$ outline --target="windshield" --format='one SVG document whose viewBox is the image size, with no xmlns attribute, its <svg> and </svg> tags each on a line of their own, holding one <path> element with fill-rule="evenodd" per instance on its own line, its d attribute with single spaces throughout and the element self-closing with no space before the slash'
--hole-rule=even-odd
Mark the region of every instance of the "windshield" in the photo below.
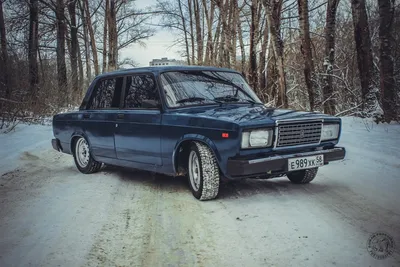
<svg viewBox="0 0 400 267">
<path fill-rule="evenodd" d="M 220 71 L 174 71 L 174 72 L 161 73 L 161 81 L 165 94 L 168 107 L 178 107 L 191 105 L 195 105 L 219 103 L 229 102 L 240 103 L 262 103 L 240 74 Z"/>
</svg>

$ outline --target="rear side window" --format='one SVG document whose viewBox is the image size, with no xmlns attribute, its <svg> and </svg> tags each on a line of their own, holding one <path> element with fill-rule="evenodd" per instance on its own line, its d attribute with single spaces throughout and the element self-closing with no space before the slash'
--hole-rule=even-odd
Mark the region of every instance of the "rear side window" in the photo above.
<svg viewBox="0 0 400 267">
<path fill-rule="evenodd" d="M 142 103 L 146 100 L 153 100 L 159 103 L 159 97 L 155 80 L 153 75 L 149 74 L 134 74 L 136 75 L 127 76 L 125 92 L 124 104 L 124 108 L 128 109 L 143 108 Z"/>
<path fill-rule="evenodd" d="M 105 79 L 98 81 L 93 92 L 92 98 L 88 109 L 106 109 L 117 108 L 119 107 L 121 92 L 123 77 L 117 78 Z"/>
</svg>

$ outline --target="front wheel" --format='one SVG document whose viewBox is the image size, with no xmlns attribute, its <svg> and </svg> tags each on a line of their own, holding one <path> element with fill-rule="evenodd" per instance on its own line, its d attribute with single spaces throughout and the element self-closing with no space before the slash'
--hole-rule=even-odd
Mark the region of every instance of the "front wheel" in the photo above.
<svg viewBox="0 0 400 267">
<path fill-rule="evenodd" d="M 317 174 L 318 168 L 311 168 L 313 169 L 308 169 L 304 170 L 296 171 L 288 173 L 287 174 L 288 179 L 293 183 L 298 184 L 304 184 L 309 183 L 315 178 Z"/>
<path fill-rule="evenodd" d="M 100 170 L 102 163 L 98 162 L 92 157 L 89 145 L 87 141 L 84 137 L 79 137 L 74 144 L 74 153 L 73 153 L 75 164 L 78 169 L 81 173 L 88 174 L 96 172 Z"/>
<path fill-rule="evenodd" d="M 191 150 L 189 154 L 188 165 L 188 173 L 189 185 L 194 196 L 195 197 L 200 200 L 208 200 L 216 198 L 219 190 L 220 176 L 218 165 L 215 157 L 213 153 L 209 147 L 203 144 L 198 142 L 194 142 L 191 147 Z"/>
</svg>

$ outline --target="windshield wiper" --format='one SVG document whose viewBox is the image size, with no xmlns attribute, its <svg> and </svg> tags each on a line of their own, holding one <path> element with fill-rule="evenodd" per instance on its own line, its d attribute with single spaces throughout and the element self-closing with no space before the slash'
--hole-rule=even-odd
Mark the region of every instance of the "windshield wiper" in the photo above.
<svg viewBox="0 0 400 267">
<path fill-rule="evenodd" d="M 205 98 L 201 97 L 187 97 L 189 98 L 184 98 L 177 101 L 176 102 L 177 104 L 191 102 L 197 102 L 206 100 Z"/>
<path fill-rule="evenodd" d="M 231 95 L 227 95 L 223 96 L 214 98 L 214 100 L 218 101 L 231 102 L 235 102 L 239 101 L 239 98 L 235 96 Z"/>
<path fill-rule="evenodd" d="M 227 96 L 217 97 L 213 99 L 216 101 L 233 102 L 244 101 L 248 102 L 254 105 L 256 102 L 252 100 L 248 99 L 241 99 L 233 95 L 225 95 Z"/>
<path fill-rule="evenodd" d="M 218 103 L 222 103 L 220 100 L 216 99 L 209 99 L 201 97 L 187 97 L 189 98 L 184 98 L 177 101 L 175 102 L 178 104 L 182 103 L 195 102 L 206 101 L 204 100 L 212 101 Z"/>
</svg>

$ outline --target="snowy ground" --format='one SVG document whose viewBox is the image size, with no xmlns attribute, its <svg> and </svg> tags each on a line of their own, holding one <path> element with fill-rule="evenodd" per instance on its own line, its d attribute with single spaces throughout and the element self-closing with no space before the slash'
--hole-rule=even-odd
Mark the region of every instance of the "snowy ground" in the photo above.
<svg viewBox="0 0 400 267">
<path fill-rule="evenodd" d="M 348 148 L 345 161 L 333 163 L 320 169 L 319 175 L 313 183 L 306 186 L 290 184 L 286 178 L 262 181 L 256 180 L 244 181 L 223 185 L 219 198 L 213 201 L 201 202 L 194 199 L 189 191 L 185 180 L 155 175 L 131 170 L 108 168 L 97 174 L 84 175 L 77 172 L 72 157 L 52 150 L 50 143 L 52 132 L 50 127 L 18 125 L 15 132 L 0 136 L 0 253 L 0 266 L 319 266 L 400 266 L 400 125 L 375 125 L 359 119 L 344 118 L 344 129 L 340 144 Z M 378 230 L 392 235 L 398 247 L 392 256 L 383 260 L 377 260 L 369 255 L 366 247 L 369 236 Z"/>
</svg>

